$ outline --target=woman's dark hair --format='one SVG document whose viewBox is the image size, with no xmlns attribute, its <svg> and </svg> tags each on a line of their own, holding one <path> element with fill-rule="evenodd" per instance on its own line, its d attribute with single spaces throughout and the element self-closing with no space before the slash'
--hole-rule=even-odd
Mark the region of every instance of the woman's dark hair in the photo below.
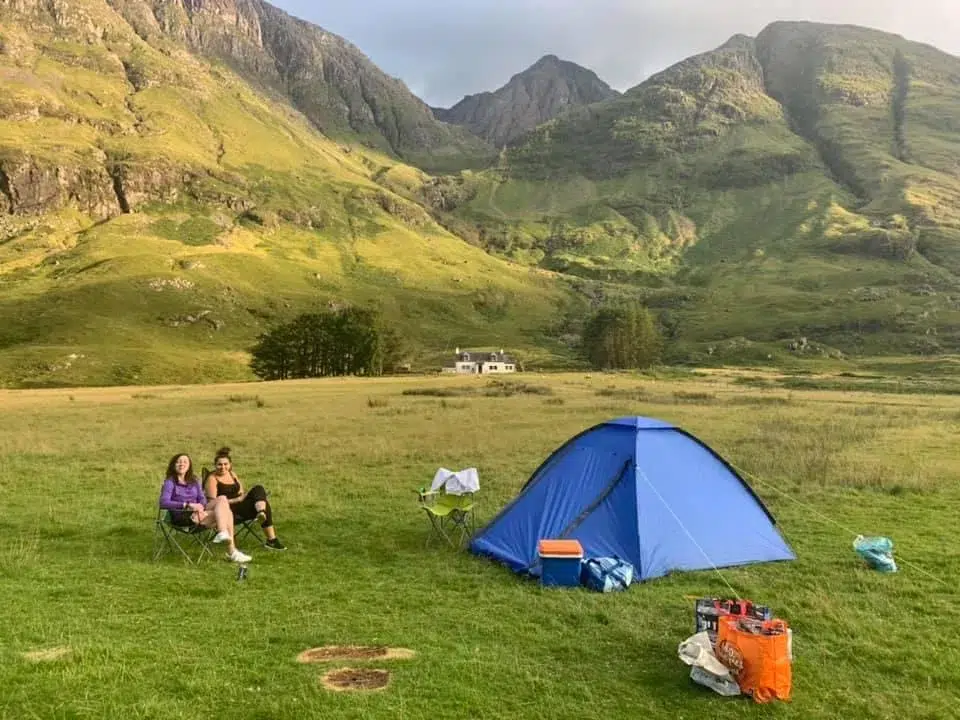
<svg viewBox="0 0 960 720">
<path fill-rule="evenodd" d="M 193 471 L 192 458 L 186 453 L 177 453 L 169 461 L 167 469 L 166 477 L 176 480 L 177 474 L 175 466 L 178 459 L 182 456 L 187 457 L 189 462 L 189 466 L 185 475 L 184 478 L 186 482 L 200 482 Z"/>
<path fill-rule="evenodd" d="M 232 461 L 230 454 L 230 447 L 221 447 L 217 452 L 214 458 L 214 463 L 215 463 L 222 458 Z"/>
</svg>

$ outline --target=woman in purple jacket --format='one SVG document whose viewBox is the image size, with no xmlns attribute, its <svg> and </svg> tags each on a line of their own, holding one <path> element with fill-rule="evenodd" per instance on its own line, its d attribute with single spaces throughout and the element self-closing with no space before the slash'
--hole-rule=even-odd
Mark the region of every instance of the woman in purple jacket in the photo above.
<svg viewBox="0 0 960 720">
<path fill-rule="evenodd" d="M 160 495 L 159 504 L 161 508 L 170 511 L 172 522 L 179 526 L 199 525 L 205 527 L 216 527 L 218 531 L 212 542 L 218 543 L 228 542 L 228 559 L 234 562 L 243 563 L 249 562 L 252 558 L 237 549 L 234 542 L 234 528 L 233 515 L 226 497 L 220 496 L 208 502 L 199 480 L 193 472 L 192 462 L 188 454 L 177 454 L 170 461 Z"/>
</svg>

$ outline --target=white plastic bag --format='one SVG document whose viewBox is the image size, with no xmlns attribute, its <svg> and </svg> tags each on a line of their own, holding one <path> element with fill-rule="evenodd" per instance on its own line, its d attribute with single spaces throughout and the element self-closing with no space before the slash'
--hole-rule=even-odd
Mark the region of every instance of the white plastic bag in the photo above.
<svg viewBox="0 0 960 720">
<path fill-rule="evenodd" d="M 739 686 L 727 667 L 723 665 L 715 655 L 708 633 L 704 631 L 694 635 L 679 644 L 678 655 L 682 662 L 692 667 L 690 676 L 693 681 L 711 689 L 723 696 L 735 696 L 740 694 Z"/>
<path fill-rule="evenodd" d="M 702 668 L 694 665 L 691 669 L 690 678 L 698 684 L 707 687 L 721 695 L 727 697 L 731 697 L 740 695 L 741 691 L 737 682 L 731 676 L 723 677 L 719 677 L 708 672 Z"/>
<path fill-rule="evenodd" d="M 690 666 L 700 667 L 712 674 L 720 677 L 729 676 L 729 670 L 719 660 L 715 655 L 707 632 L 703 631 L 692 636 L 679 644 L 678 651 L 679 658 L 686 664 Z"/>
</svg>

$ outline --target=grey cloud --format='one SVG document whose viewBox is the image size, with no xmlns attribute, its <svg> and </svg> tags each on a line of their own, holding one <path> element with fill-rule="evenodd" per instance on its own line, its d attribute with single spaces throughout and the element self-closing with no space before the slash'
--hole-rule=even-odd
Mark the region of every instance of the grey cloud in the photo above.
<svg viewBox="0 0 960 720">
<path fill-rule="evenodd" d="M 450 106 L 464 95 L 495 89 L 548 52 L 590 68 L 615 88 L 625 90 L 659 70 L 686 57 L 715 48 L 737 32 L 753 35 L 774 20 L 806 20 L 863 25 L 900 34 L 914 41 L 930 43 L 948 52 L 960 53 L 960 17 L 955 0 L 810 0 L 802 3 L 790 0 L 465 0 L 353 0 L 349 3 L 337 1 L 273 0 L 279 7 L 347 38 L 389 74 L 402 79 L 424 100 L 436 106 Z"/>
</svg>

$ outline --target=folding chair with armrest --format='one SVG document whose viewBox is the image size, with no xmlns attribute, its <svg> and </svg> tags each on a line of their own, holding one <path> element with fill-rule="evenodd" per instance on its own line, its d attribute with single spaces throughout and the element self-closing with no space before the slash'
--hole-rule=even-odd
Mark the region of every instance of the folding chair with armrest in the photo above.
<svg viewBox="0 0 960 720">
<path fill-rule="evenodd" d="M 153 560 L 157 561 L 166 554 L 180 554 L 189 564 L 198 564 L 206 557 L 213 557 L 211 545 L 215 533 L 214 529 L 195 525 L 179 525 L 175 523 L 171 511 L 159 507 L 155 523 L 154 546 Z"/>
<path fill-rule="evenodd" d="M 456 473 L 441 467 L 436 474 L 429 490 L 421 488 L 418 493 L 420 507 L 425 511 L 431 523 L 431 532 L 426 541 L 427 547 L 435 536 L 441 538 L 453 547 L 460 547 L 464 540 L 472 536 L 476 529 L 475 514 L 475 497 L 479 489 L 479 480 L 477 470 L 473 467 Z"/>
<path fill-rule="evenodd" d="M 418 492 L 420 505 L 430 519 L 432 530 L 425 543 L 427 547 L 435 536 L 444 540 L 452 547 L 460 547 L 464 540 L 472 535 L 475 530 L 473 493 L 454 495 L 441 491 L 422 491 Z"/>
</svg>

